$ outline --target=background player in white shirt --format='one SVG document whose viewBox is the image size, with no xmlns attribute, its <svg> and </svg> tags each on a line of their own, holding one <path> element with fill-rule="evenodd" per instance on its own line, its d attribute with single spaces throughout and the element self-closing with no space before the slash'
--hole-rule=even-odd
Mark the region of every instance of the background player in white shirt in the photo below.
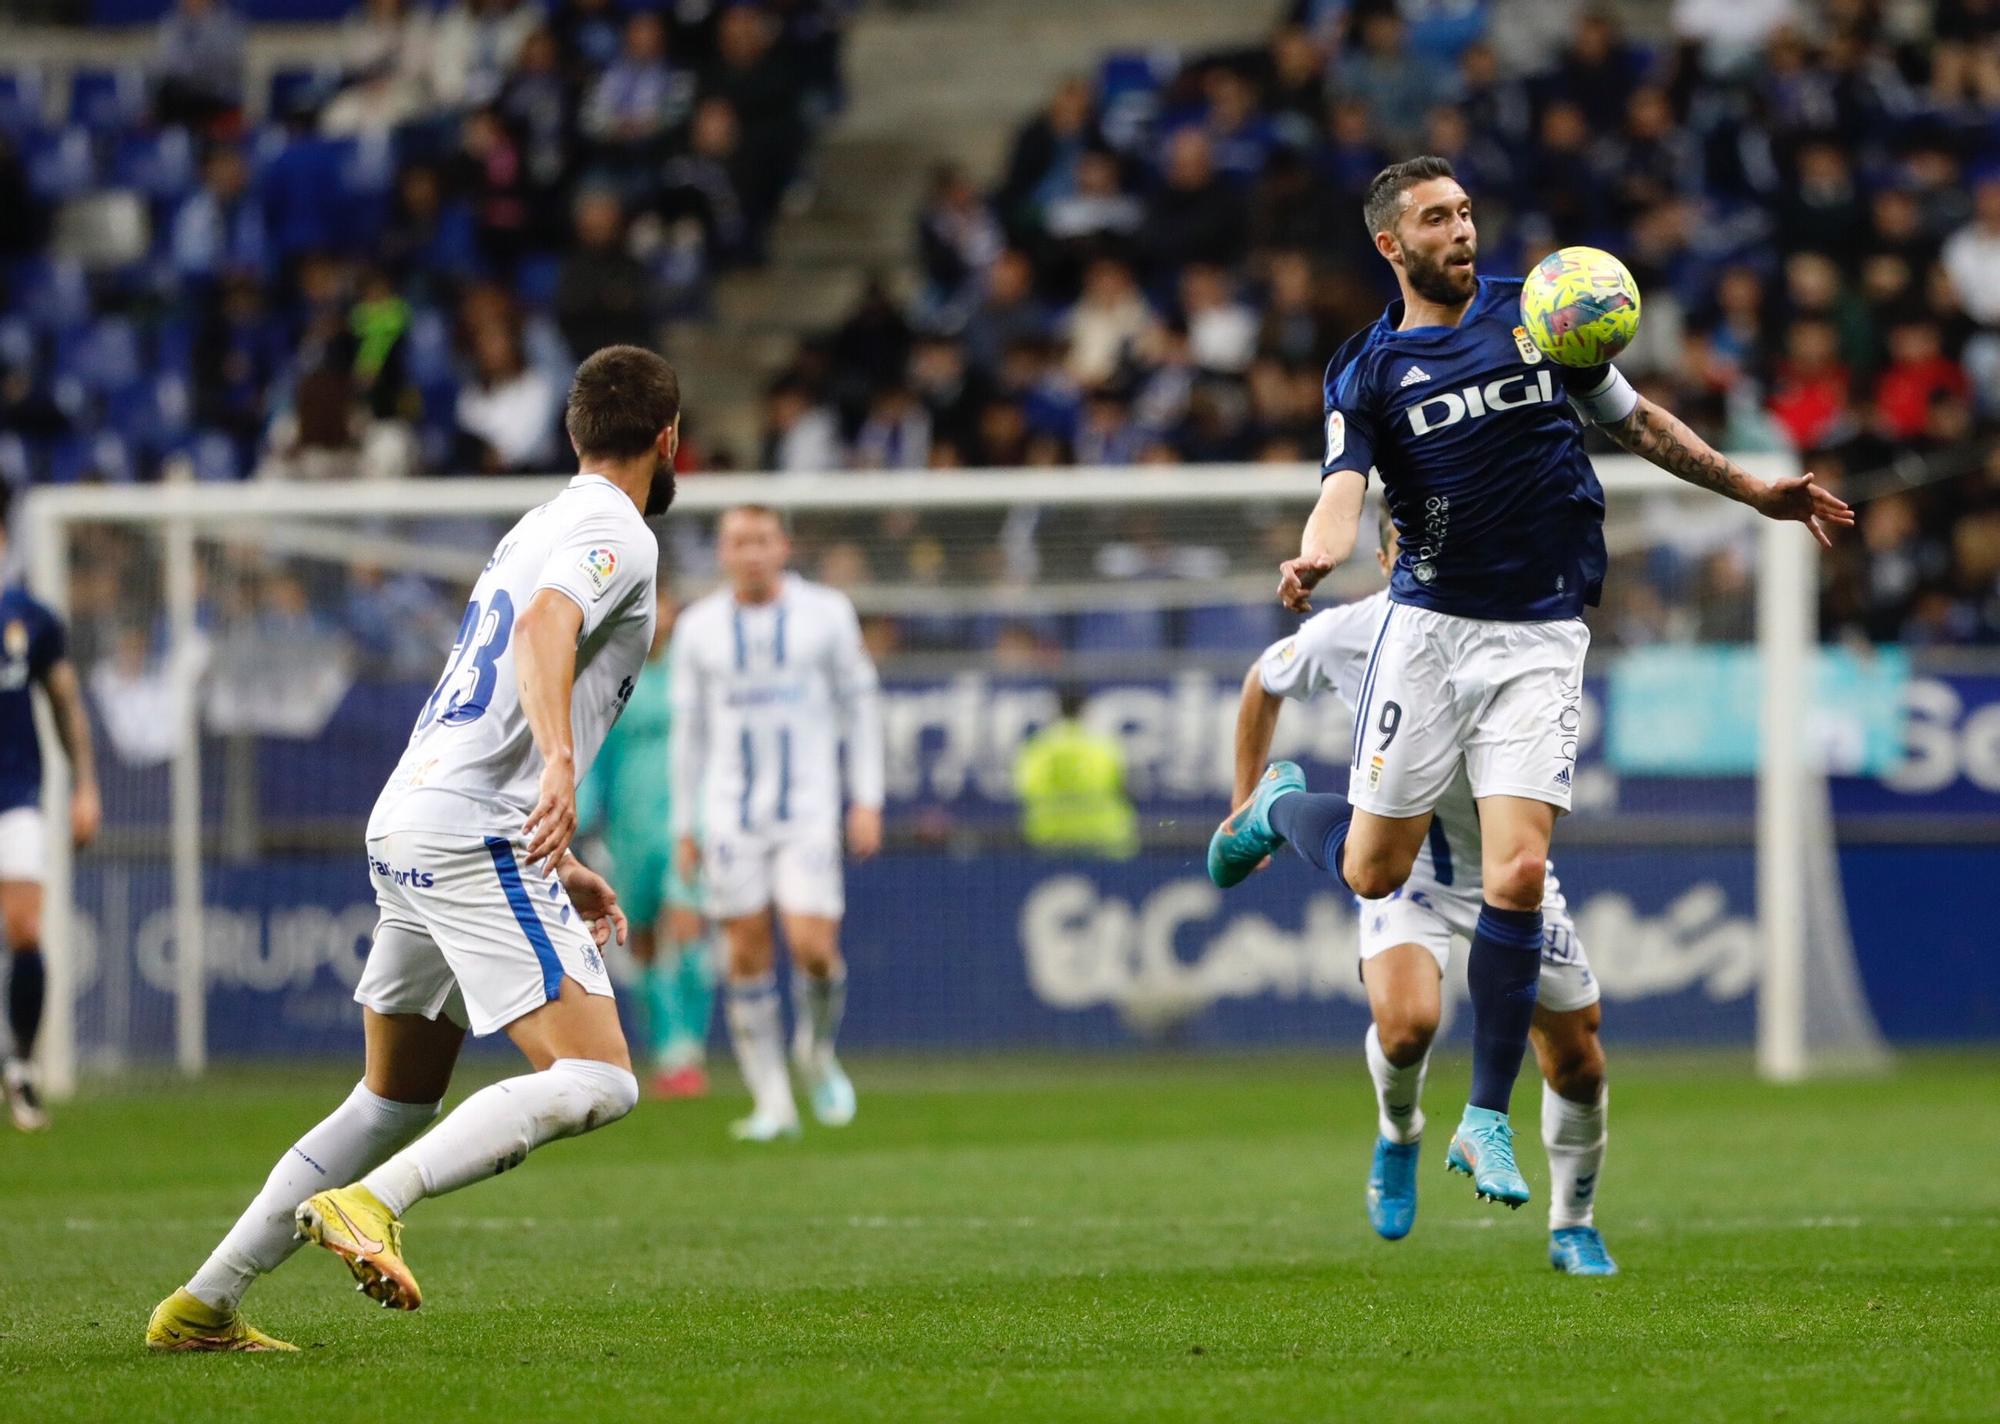
<svg viewBox="0 0 2000 1424">
<path fill-rule="evenodd" d="M 292 1253 L 295 1232 L 340 1255 L 368 1295 L 391 1308 L 416 1309 L 422 1295 L 400 1251 L 403 1213 L 420 1198 L 452 1191 L 518 1165 L 535 1147 L 616 1121 L 639 1096 L 600 949 L 626 927 L 609 886 L 570 854 L 577 785 L 630 694 L 653 637 L 657 543 L 643 519 L 670 505 L 679 428 L 679 383 L 666 361 L 637 347 L 606 347 L 577 370 L 565 417 L 580 472 L 554 499 L 524 515 L 499 544 L 476 583 L 451 656 L 369 821 L 366 854 L 382 917 L 355 996 L 363 1006 L 367 1068 L 351 1097 L 282 1156 L 257 1198 L 194 1277 L 153 1311 L 145 1342 L 160 1350 L 292 1349 L 245 1324 L 237 1305 L 252 1282 Z M 414 1144 L 437 1113 L 467 1028 L 481 1035 L 504 1029 L 537 1071 L 480 1089 Z"/>
<path fill-rule="evenodd" d="M 1416 1165 L 1424 1121 L 1420 1101 L 1430 1048 L 1441 1017 L 1441 981 L 1455 941 L 1469 942 L 1480 915 L 1483 891 L 1479 817 L 1463 768 L 1438 802 L 1426 842 L 1405 885 L 1386 898 L 1357 900 L 1361 973 L 1373 1020 L 1363 1045 L 1377 1097 L 1379 1131 L 1365 1193 L 1370 1223 L 1384 1239 L 1399 1240 L 1411 1230 L 1416 1210 Z M 1545 885 L 1539 990 L 1530 1035 L 1544 1078 L 1542 1132 L 1552 1171 L 1550 1260 L 1558 1270 L 1585 1276 L 1617 1273 L 1594 1223 L 1594 1204 L 1607 1138 L 1606 1060 L 1599 1037 L 1600 992 L 1551 866 Z M 1355 709 L 1388 594 L 1384 592 L 1321 612 L 1264 652 L 1245 677 L 1235 732 L 1235 804 L 1248 800 L 1264 770 L 1283 703 L 1329 693 Z M 1379 524 L 1378 560 L 1387 575 L 1397 553 L 1397 535 L 1385 509 Z"/>
<path fill-rule="evenodd" d="M 766 1141 L 798 1133 L 799 1120 L 786 1067 L 773 968 L 773 909 L 792 953 L 795 1027 L 792 1052 L 819 1122 L 836 1127 L 852 1120 L 856 1096 L 834 1054 L 847 977 L 837 938 L 843 912 L 841 751 L 845 746 L 846 852 L 863 860 L 880 848 L 884 754 L 877 674 L 863 644 L 856 612 L 845 595 L 786 572 L 791 549 L 781 516 L 771 508 L 748 504 L 725 512 L 718 527 L 718 555 L 727 585 L 688 606 L 676 625 L 671 651 L 674 786 L 671 798 L 683 876 L 702 869 L 710 913 L 722 928 L 727 947 L 726 1016 L 737 1057 L 753 1097 L 753 1113 L 731 1129 L 743 1140 Z"/>
</svg>

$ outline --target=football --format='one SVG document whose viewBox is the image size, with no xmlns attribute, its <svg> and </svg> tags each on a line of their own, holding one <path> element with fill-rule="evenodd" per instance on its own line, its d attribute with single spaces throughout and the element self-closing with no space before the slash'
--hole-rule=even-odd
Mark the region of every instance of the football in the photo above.
<svg viewBox="0 0 2000 1424">
<path fill-rule="evenodd" d="M 1576 367 L 1596 366 L 1616 358 L 1629 344 L 1637 331 L 1641 307 L 1640 292 L 1631 273 L 1618 258 L 1600 249 L 1574 245 L 1549 254 L 1527 275 L 1520 299 L 1520 320 L 1537 348 L 1559 364 Z"/>
</svg>

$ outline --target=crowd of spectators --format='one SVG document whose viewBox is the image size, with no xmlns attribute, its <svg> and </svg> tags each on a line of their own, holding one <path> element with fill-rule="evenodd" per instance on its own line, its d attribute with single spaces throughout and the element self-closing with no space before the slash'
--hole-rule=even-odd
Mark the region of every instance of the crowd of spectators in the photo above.
<svg viewBox="0 0 2000 1424">
<path fill-rule="evenodd" d="M 1668 39 L 1644 44 L 1622 29 L 1614 9 L 1576 0 L 1292 0 L 1262 46 L 1194 56 L 1165 71 L 1150 54 L 1107 55 L 1090 77 L 1066 80 L 1020 128 L 999 174 L 939 170 L 915 226 L 921 288 L 902 303 L 875 284 L 841 326 L 805 346 L 770 389 L 763 466 L 798 470 L 1314 459 L 1319 448 L 1324 361 L 1346 335 L 1376 318 L 1395 287 L 1360 221 L 1361 192 L 1384 163 L 1423 150 L 1449 157 L 1474 197 L 1484 271 L 1515 274 L 1557 245 L 1592 243 L 1623 255 L 1645 292 L 1645 322 L 1620 366 L 1646 391 L 1730 451 L 1791 450 L 1862 506 L 1861 526 L 1830 563 L 1829 630 L 1945 644 L 2000 640 L 2000 31 L 2000 5 L 1989 1 L 1677 0 Z M 1668 535 L 1646 578 L 1627 582 L 1606 623 L 1627 642 L 1683 631 L 1727 634 L 1744 615 L 1741 543 Z"/>
<path fill-rule="evenodd" d="M 357 0 L 321 64 L 278 70 L 263 93 L 249 92 L 246 27 L 222 0 L 172 0 L 145 68 L 78 68 L 59 89 L 37 66 L 0 67 L 0 473 L 11 481 L 146 478 L 175 463 L 207 479 L 263 473 L 301 478 L 544 469 L 557 461 L 560 397 L 574 360 L 606 341 L 657 344 L 663 321 L 701 313 L 716 273 L 760 261 L 780 205 L 809 186 L 812 138 L 841 103 L 840 36 L 853 0 L 688 0 L 644 7 L 621 0 Z"/>
</svg>

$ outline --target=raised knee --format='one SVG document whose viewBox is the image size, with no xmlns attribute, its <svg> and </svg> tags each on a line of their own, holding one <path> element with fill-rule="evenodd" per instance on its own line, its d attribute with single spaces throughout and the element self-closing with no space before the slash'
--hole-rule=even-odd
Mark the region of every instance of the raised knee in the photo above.
<svg viewBox="0 0 2000 1424">
<path fill-rule="evenodd" d="M 601 1127 L 628 1115 L 638 1104 L 640 1093 L 638 1080 L 631 1071 L 609 1064 L 603 1064 L 594 1088 L 590 1127 Z"/>
<path fill-rule="evenodd" d="M 1489 868 L 1486 878 L 1485 893 L 1489 901 L 1507 908 L 1527 910 L 1540 908 L 1544 896 L 1546 861 L 1540 853 L 1525 852 L 1502 858 L 1498 864 Z"/>
<path fill-rule="evenodd" d="M 1392 895 L 1403 886 L 1408 877 L 1408 868 L 1395 868 L 1376 860 L 1349 862 L 1343 867 L 1348 888 L 1361 899 L 1380 899 Z"/>
</svg>

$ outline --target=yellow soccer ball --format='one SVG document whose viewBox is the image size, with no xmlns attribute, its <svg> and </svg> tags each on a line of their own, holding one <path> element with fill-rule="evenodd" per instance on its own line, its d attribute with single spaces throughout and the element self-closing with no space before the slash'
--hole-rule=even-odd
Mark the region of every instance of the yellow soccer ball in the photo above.
<svg viewBox="0 0 2000 1424">
<path fill-rule="evenodd" d="M 1571 246 L 1547 255 L 1526 277 L 1520 299 L 1520 319 L 1534 345 L 1557 363 L 1573 367 L 1593 367 L 1614 359 L 1629 345 L 1637 330 L 1641 307 L 1640 292 L 1630 271 L 1612 254 L 1590 246 Z"/>
</svg>

